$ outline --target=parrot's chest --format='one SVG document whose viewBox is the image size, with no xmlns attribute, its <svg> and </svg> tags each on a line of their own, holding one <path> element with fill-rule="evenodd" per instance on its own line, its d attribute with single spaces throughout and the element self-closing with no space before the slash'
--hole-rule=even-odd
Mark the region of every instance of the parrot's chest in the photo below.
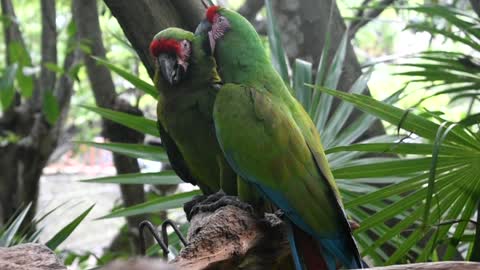
<svg viewBox="0 0 480 270">
<path fill-rule="evenodd" d="M 192 96 L 188 98 L 178 98 L 167 100 L 163 105 L 162 112 L 165 122 L 167 130 L 169 133 L 179 140 L 186 141 L 195 141 L 194 137 L 199 137 L 204 139 L 205 136 L 209 137 L 214 134 L 213 114 L 213 100 L 210 102 L 204 98 L 200 97 Z"/>
<path fill-rule="evenodd" d="M 163 103 L 162 114 L 166 129 L 178 147 L 192 174 L 198 179 L 220 179 L 220 169 L 218 163 L 218 157 L 223 155 L 216 139 L 215 131 L 212 114 L 213 110 L 213 101 L 210 109 L 208 103 L 201 99 L 185 102 L 178 100 L 174 100 Z"/>
</svg>

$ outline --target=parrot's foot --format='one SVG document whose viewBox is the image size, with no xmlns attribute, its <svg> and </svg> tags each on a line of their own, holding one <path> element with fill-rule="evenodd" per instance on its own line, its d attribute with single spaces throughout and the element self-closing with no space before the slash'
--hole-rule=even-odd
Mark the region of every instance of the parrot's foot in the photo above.
<svg viewBox="0 0 480 270">
<path fill-rule="evenodd" d="M 201 212 L 213 212 L 222 207 L 226 206 L 231 205 L 246 211 L 250 213 L 255 214 L 252 206 L 239 200 L 238 197 L 234 196 L 226 195 L 222 190 L 216 193 L 208 196 L 203 196 L 203 198 L 194 199 L 195 201 L 188 202 L 190 208 L 187 208 L 187 204 L 185 204 L 184 209 L 187 214 L 187 219 L 190 220 L 195 215 Z"/>
<path fill-rule="evenodd" d="M 199 204 L 208 198 L 208 196 L 206 195 L 196 195 L 189 201 L 185 203 L 184 204 L 183 208 L 186 215 L 188 221 L 190 221 L 193 216 L 191 213 L 192 213 L 192 210 L 195 205 Z"/>
</svg>

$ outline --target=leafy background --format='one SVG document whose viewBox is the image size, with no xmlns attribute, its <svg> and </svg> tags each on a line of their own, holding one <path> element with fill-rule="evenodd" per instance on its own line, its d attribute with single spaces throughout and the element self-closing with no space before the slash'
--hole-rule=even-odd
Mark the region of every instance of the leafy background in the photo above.
<svg viewBox="0 0 480 270">
<path fill-rule="evenodd" d="M 404 110 L 392 105 L 407 93 L 402 89 L 381 101 L 363 95 L 373 69 L 368 70 L 357 80 L 348 93 L 331 90 L 337 87 L 343 67 L 346 50 L 347 33 L 344 37 L 331 63 L 325 62 L 328 46 L 324 47 L 321 59 L 317 66 L 300 59 L 296 59 L 290 75 L 285 55 L 271 10 L 271 2 L 267 0 L 268 36 L 273 63 L 283 78 L 292 87 L 292 93 L 304 106 L 318 128 L 332 169 L 342 194 L 348 214 L 362 225 L 355 232 L 363 256 L 367 256 L 377 265 L 436 260 L 452 260 L 458 253 L 464 254 L 466 259 L 474 259 L 478 255 L 475 246 L 473 220 L 480 203 L 480 137 L 468 124 L 474 122 L 478 115 L 469 108 L 464 119 L 457 124 L 442 118 L 442 114 L 428 111 L 420 107 Z M 412 66 L 420 70 L 400 72 L 399 75 L 414 77 L 412 81 L 429 82 L 425 89 L 432 92 L 422 100 L 435 96 L 454 92 L 451 102 L 468 97 L 474 104 L 478 94 L 478 77 L 457 59 L 471 59 L 467 54 L 427 51 L 408 58 L 400 65 L 404 67 Z M 471 40 L 459 39 L 446 30 L 438 30 L 427 23 L 411 23 L 408 28 L 440 34 L 457 42 L 462 41 L 475 48 L 479 32 L 477 19 L 455 10 L 438 6 L 429 7 L 407 8 L 417 12 L 442 18 L 453 26 L 472 33 Z M 114 211 L 104 218 L 117 217 L 156 212 L 179 207 L 198 192 L 192 191 L 154 199 L 141 205 Z M 107 143 L 101 144 L 88 144 L 138 158 L 166 161 L 163 149 L 156 147 Z M 107 118 L 148 134 L 156 135 L 155 122 L 99 108 L 84 107 Z M 172 184 L 173 172 L 165 171 L 153 175 L 128 175 L 89 180 L 93 182 L 144 184 Z M 358 141 L 376 119 L 384 120 L 387 128 L 397 129 L 395 133 Z M 137 79 L 118 67 L 100 60 L 115 72 L 150 95 L 152 86 Z M 345 125 L 355 106 L 365 112 L 353 122 Z M 342 100 L 338 105 L 334 106 L 334 97 Z M 424 59 L 435 63 L 424 63 Z"/>
<path fill-rule="evenodd" d="M 479 57 L 480 22 L 477 16 L 452 6 L 423 5 L 423 0 L 406 7 L 399 5 L 386 10 L 379 23 L 362 29 L 353 41 L 357 48 L 359 57 L 364 66 L 364 73 L 347 93 L 336 91 L 344 65 L 348 37 L 346 33 L 332 61 L 327 61 L 326 52 L 330 49 L 328 42 L 318 64 L 298 59 L 289 67 L 281 43 L 281 32 L 276 27 L 270 1 L 266 1 L 268 7 L 261 14 L 267 17 L 268 48 L 274 65 L 313 119 L 321 135 L 329 161 L 343 197 L 347 213 L 362 226 L 354 232 L 363 255 L 376 265 L 406 262 L 455 259 L 480 260 L 479 222 L 480 196 L 480 170 L 479 105 L 480 66 Z M 153 137 L 158 137 L 154 111 L 156 90 L 111 14 L 104 8 L 101 24 L 106 28 L 106 42 L 109 48 L 108 59 L 96 59 L 99 64 L 104 65 L 117 75 L 116 82 L 123 89 L 122 93 L 146 112 L 146 118 L 91 106 L 93 99 L 88 88 L 84 68 L 79 66 L 71 76 L 77 76 L 77 89 L 69 122 L 79 127 L 76 139 L 77 145 L 88 145 L 136 158 L 168 164 L 165 151 L 159 145 L 148 145 L 94 142 L 92 138 L 99 130 L 97 114 Z M 157 213 L 171 209 L 169 216 L 180 222 L 183 232 L 188 228 L 182 212 L 177 209 L 199 192 L 187 188 L 169 196 L 150 194 L 147 202 L 128 208 L 117 207 L 100 219 L 116 218 L 148 213 L 156 224 L 162 223 Z M 38 56 L 28 57 L 20 46 L 12 46 L 10 53 L 16 60 L 14 64 L 1 67 L 0 100 L 3 109 L 13 102 L 14 87 L 20 89 L 24 98 L 31 96 L 32 82 L 30 77 L 19 71 L 38 63 Z M 174 185 L 182 182 L 166 165 L 162 171 L 88 179 L 83 182 L 96 183 L 163 185 Z M 29 209 L 28 205 L 0 230 L 0 245 L 7 246 L 23 242 L 38 241 L 42 226 L 20 226 Z M 55 249 L 79 225 L 89 212 L 88 208 L 45 243 Z M 403 47 L 411 46 L 405 32 L 428 36 L 429 43 L 418 49 L 419 53 L 404 53 Z M 379 118 L 385 126 L 386 134 L 364 140 L 362 135 Z M 45 109 L 48 121 L 55 122 L 58 114 L 54 97 L 47 92 Z M 96 256 L 86 253 L 65 252 L 65 263 L 84 261 Z M 66 40 L 73 29 L 66 15 L 63 19 L 61 37 Z M 25 8 L 30 1 L 22 0 L 24 18 L 31 19 L 36 15 L 34 9 Z M 347 1 L 338 1 L 347 19 L 354 11 Z M 106 253 L 95 263 L 102 264 L 117 256 L 129 255 Z M 24 27 L 31 40 L 38 38 L 38 29 Z M 355 107 L 365 112 L 347 124 L 347 120 L 354 112 Z M 405 31 L 389 20 L 408 20 Z M 18 140 L 14 133 L 1 137 L 0 142 Z M 178 240 L 172 234 L 171 249 L 179 250 Z M 375 99 L 364 95 L 368 83 Z M 48 214 L 34 219 L 37 224 L 48 218 Z M 38 49 L 38 43 L 29 42 L 29 49 Z M 52 64 L 51 69 L 61 73 L 66 71 Z M 400 55 L 385 57 L 379 54 L 388 54 L 400 51 Z M 151 247 L 148 254 L 156 254 L 159 248 Z M 132 86 L 146 94 L 131 93 Z M 29 231 L 28 227 L 38 227 L 36 231 Z M 364 55 L 379 56 L 372 59 Z M 67 5 L 62 4 L 64 14 Z"/>
</svg>

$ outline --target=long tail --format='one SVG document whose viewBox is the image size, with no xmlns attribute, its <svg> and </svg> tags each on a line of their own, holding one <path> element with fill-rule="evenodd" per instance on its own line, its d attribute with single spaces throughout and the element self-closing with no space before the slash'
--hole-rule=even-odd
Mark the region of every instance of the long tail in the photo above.
<svg viewBox="0 0 480 270">
<path fill-rule="evenodd" d="M 332 268 L 332 257 L 334 261 L 338 260 L 346 269 L 362 269 L 363 265 L 355 242 L 351 234 L 346 233 L 333 238 L 320 238 L 319 242 L 322 247 L 324 251 L 324 256 L 326 259 L 329 269 L 330 270 L 337 268 Z"/>
<path fill-rule="evenodd" d="M 347 233 L 333 238 L 315 238 L 298 227 L 294 224 L 290 223 L 288 234 L 288 238 L 290 245 L 295 266 L 297 270 L 336 270 L 341 263 L 346 269 L 361 269 L 363 265 L 355 242 L 351 234 Z"/>
<path fill-rule="evenodd" d="M 316 240 L 292 223 L 290 223 L 288 227 L 288 238 L 292 252 L 292 256 L 294 261 L 295 267 L 298 270 L 327 270 L 329 269 L 323 257 L 321 248 Z"/>
</svg>

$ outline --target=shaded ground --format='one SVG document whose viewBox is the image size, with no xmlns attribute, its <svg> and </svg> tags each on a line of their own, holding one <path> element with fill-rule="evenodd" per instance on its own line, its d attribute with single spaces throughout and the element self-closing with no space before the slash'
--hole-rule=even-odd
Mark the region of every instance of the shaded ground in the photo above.
<svg viewBox="0 0 480 270">
<path fill-rule="evenodd" d="M 69 238 L 59 248 L 80 251 L 90 251 L 96 254 L 100 254 L 102 249 L 108 245 L 124 222 L 122 218 L 99 220 L 94 220 L 108 213 L 113 207 L 115 202 L 120 201 L 120 193 L 118 185 L 112 184 L 104 184 L 82 183 L 78 180 L 109 175 L 114 172 L 110 171 L 110 174 L 103 173 L 94 175 L 82 174 L 56 174 L 43 176 L 41 179 L 41 184 L 38 208 L 38 214 L 41 215 L 49 211 L 58 206 L 64 204 L 60 208 L 55 211 L 42 223 L 45 227 L 40 237 L 41 241 L 46 241 L 67 224 L 80 214 L 91 205 L 95 203 L 95 206 L 85 220 Z"/>
</svg>

